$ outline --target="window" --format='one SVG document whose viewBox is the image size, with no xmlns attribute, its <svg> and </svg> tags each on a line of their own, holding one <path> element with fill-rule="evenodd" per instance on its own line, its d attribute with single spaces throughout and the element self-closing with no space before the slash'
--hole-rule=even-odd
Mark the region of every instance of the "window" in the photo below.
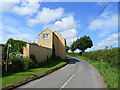
<svg viewBox="0 0 120 90">
<path fill-rule="evenodd" d="M 50 35 L 46 34 L 43 34 L 43 39 L 48 39 L 48 36 Z"/>
</svg>

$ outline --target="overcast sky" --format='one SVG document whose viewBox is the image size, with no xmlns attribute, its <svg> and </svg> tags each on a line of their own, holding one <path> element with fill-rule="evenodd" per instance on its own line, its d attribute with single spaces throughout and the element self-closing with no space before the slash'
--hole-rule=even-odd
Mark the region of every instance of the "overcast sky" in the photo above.
<svg viewBox="0 0 120 90">
<path fill-rule="evenodd" d="M 104 46 L 111 46 L 116 47 L 118 44 L 118 3 L 116 2 L 111 2 L 109 6 L 104 10 L 102 14 L 97 17 L 85 30 L 80 33 L 79 32 L 84 29 L 84 28 L 99 12 L 106 4 L 106 2 L 29 2 L 29 0 L 18 0 L 18 2 L 14 2 L 0 3 L 2 6 L 0 9 L 0 22 L 0 28 L 2 32 L 0 32 L 0 36 L 2 36 L 2 41 L 1 39 L 0 43 L 4 43 L 6 42 L 8 38 L 12 38 L 22 40 L 29 42 L 34 42 L 34 41 L 38 42 L 38 34 L 42 32 L 45 28 L 49 28 L 53 31 L 58 31 L 67 41 L 67 45 L 70 46 L 74 40 L 81 37 L 85 35 L 90 36 L 93 41 L 93 45 L 95 45 L 91 48 L 95 50 L 98 49 L 102 49 L 106 47 Z M 90 50 L 92 49 L 87 49 Z"/>
</svg>

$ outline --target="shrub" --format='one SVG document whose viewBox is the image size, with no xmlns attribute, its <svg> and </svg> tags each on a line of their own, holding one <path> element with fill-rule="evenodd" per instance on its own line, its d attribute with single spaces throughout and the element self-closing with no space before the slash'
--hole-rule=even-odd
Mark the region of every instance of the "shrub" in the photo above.
<svg viewBox="0 0 120 90">
<path fill-rule="evenodd" d="M 2 65 L 2 73 L 6 72 L 5 71 L 5 65 L 3 60 Z"/>
<path fill-rule="evenodd" d="M 21 57 L 17 56 L 13 56 L 11 57 L 10 58 L 10 59 L 12 63 L 12 68 L 10 69 L 17 71 L 27 70 L 28 68 L 28 63 L 29 65 L 28 60 L 25 59 Z"/>
<path fill-rule="evenodd" d="M 91 60 L 95 60 L 100 61 L 111 63 L 113 65 L 118 65 L 118 51 L 120 48 L 113 48 L 111 49 L 107 49 L 94 51 L 88 52 L 84 52 L 82 56 L 90 58 Z"/>
<path fill-rule="evenodd" d="M 16 55 L 12 56 L 11 55 L 10 59 L 12 63 L 12 67 L 11 70 L 14 70 L 19 71 L 31 69 L 37 67 L 34 65 L 36 65 L 34 61 L 32 60 L 34 59 L 23 58 L 19 56 L 14 56 Z"/>
<path fill-rule="evenodd" d="M 35 55 L 31 54 L 30 57 L 30 58 L 33 62 L 37 62 Z"/>
<path fill-rule="evenodd" d="M 36 59 L 35 55 L 31 54 L 30 57 L 30 58 L 32 61 L 31 68 L 30 66 L 31 69 L 36 68 L 38 67 L 38 63 Z"/>
</svg>

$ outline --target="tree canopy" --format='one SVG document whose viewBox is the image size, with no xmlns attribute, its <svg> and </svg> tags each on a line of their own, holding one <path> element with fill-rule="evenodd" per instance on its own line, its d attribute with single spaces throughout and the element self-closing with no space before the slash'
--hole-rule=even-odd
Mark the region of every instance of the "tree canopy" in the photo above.
<svg viewBox="0 0 120 90">
<path fill-rule="evenodd" d="M 83 53 L 87 48 L 91 48 L 93 45 L 93 43 L 89 36 L 86 36 L 82 37 L 73 42 L 70 48 L 72 50 L 70 51 L 74 51 L 73 52 L 77 49 L 81 50 Z"/>
<path fill-rule="evenodd" d="M 77 44 L 75 40 L 70 47 L 71 51 L 74 52 L 77 48 Z"/>
<path fill-rule="evenodd" d="M 79 40 L 78 38 L 76 42 L 77 44 L 77 48 L 83 52 L 88 48 L 91 48 L 93 45 L 92 41 L 89 36 L 83 36 L 85 37 L 81 37 Z"/>
<path fill-rule="evenodd" d="M 8 44 L 11 45 L 10 49 L 10 53 L 17 52 L 18 53 L 20 53 L 18 52 L 23 53 L 23 47 L 26 46 L 26 42 L 21 40 L 15 40 L 11 38 L 9 39 L 8 40 L 5 45 L 6 46 L 8 46 Z"/>
<path fill-rule="evenodd" d="M 26 46 L 26 42 L 25 42 L 21 40 L 15 40 L 11 38 L 10 39 L 9 38 L 5 44 L 4 43 L 2 54 L 3 59 L 7 58 L 6 57 L 6 54 L 8 45 L 12 45 L 11 46 L 9 50 L 9 53 L 14 53 L 18 54 L 19 53 L 23 54 L 23 47 Z"/>
<path fill-rule="evenodd" d="M 66 46 L 66 52 L 68 52 L 69 48 L 70 47 Z"/>
</svg>

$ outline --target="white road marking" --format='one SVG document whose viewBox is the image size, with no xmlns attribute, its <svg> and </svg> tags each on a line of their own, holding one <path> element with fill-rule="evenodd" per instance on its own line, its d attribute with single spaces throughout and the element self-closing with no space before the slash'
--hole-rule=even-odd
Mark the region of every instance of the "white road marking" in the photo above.
<svg viewBox="0 0 120 90">
<path fill-rule="evenodd" d="M 76 74 L 73 74 L 68 80 L 59 90 L 62 90 L 70 81 L 74 76 Z"/>
</svg>

